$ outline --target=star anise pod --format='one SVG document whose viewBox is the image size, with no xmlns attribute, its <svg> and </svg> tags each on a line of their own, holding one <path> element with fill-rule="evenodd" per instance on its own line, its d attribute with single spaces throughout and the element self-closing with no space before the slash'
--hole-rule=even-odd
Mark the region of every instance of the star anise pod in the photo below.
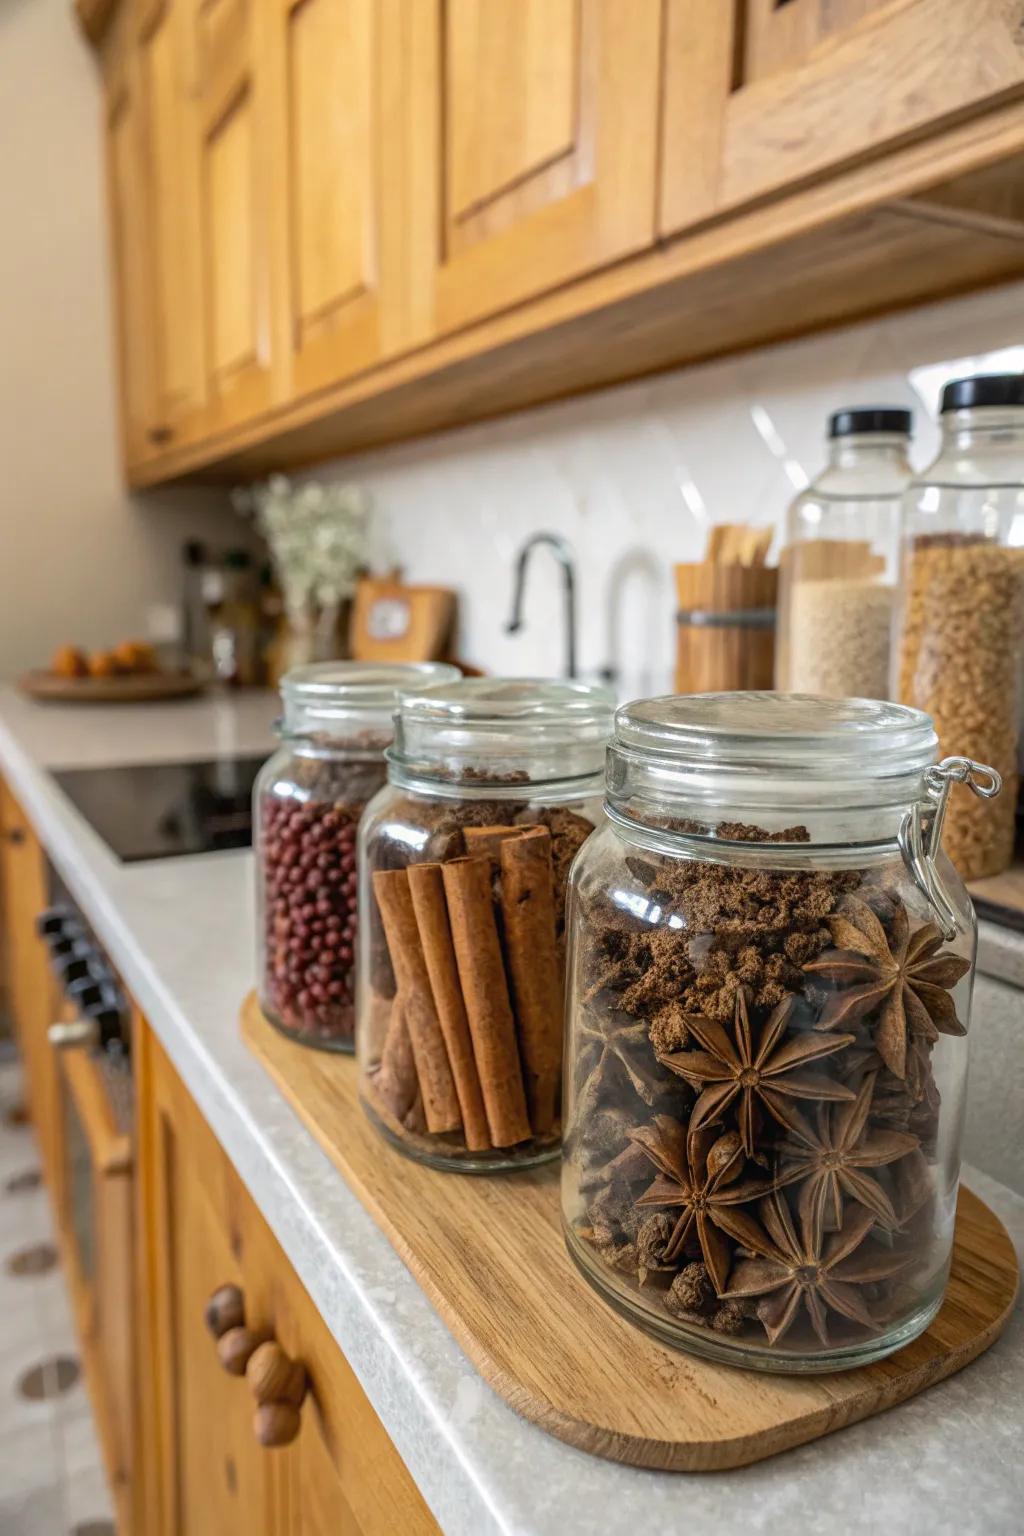
<svg viewBox="0 0 1024 1536">
<path fill-rule="evenodd" d="M 686 1026 L 701 1048 L 657 1057 L 660 1062 L 701 1092 L 689 1121 L 691 1134 L 710 1121 L 719 1121 L 728 1107 L 739 1097 L 738 1123 L 746 1156 L 754 1156 L 758 1126 L 757 1103 L 762 1103 L 775 1118 L 785 1124 L 786 1100 L 853 1100 L 854 1091 L 821 1073 L 806 1070 L 808 1065 L 853 1043 L 855 1035 L 806 1032 L 783 1038 L 797 998 L 791 993 L 772 1011 L 757 1039 L 750 1023 L 747 990 L 741 986 L 735 994 L 733 1040 L 719 1023 L 700 1016 L 687 1015 Z"/>
<path fill-rule="evenodd" d="M 842 1226 L 845 1196 L 871 1211 L 878 1223 L 891 1230 L 899 1224 L 899 1217 L 883 1187 L 865 1170 L 891 1164 L 918 1148 L 918 1137 L 897 1131 L 877 1128 L 868 1124 L 876 1078 L 874 1073 L 866 1075 L 853 1102 L 818 1106 L 815 1127 L 794 1107 L 788 1105 L 786 1123 L 789 1136 L 780 1151 L 779 1184 L 800 1183 L 796 1209 L 816 1250 L 820 1247 L 824 1230 L 837 1230 Z"/>
<path fill-rule="evenodd" d="M 740 1179 L 744 1160 L 741 1139 L 734 1131 L 724 1135 L 709 1126 L 688 1135 L 685 1126 L 667 1116 L 658 1115 L 653 1125 L 638 1127 L 631 1135 L 657 1169 L 656 1179 L 637 1201 L 637 1208 L 656 1208 L 678 1212 L 671 1236 L 660 1252 L 663 1263 L 670 1263 L 681 1256 L 695 1237 L 716 1290 L 722 1291 L 728 1279 L 731 1251 L 726 1235 L 745 1245 L 758 1234 L 757 1223 L 735 1207 L 764 1195 L 771 1185 L 760 1179 Z"/>
<path fill-rule="evenodd" d="M 804 972 L 831 982 L 840 988 L 829 997 L 815 1027 L 826 1030 L 848 1027 L 880 1008 L 873 1039 L 880 1055 L 893 1074 L 903 1080 L 907 1073 L 908 1034 L 934 1041 L 939 1033 L 962 1035 L 967 1031 L 957 1016 L 949 991 L 969 970 L 969 961 L 951 952 L 940 952 L 943 940 L 938 928 L 929 922 L 912 931 L 904 903 L 895 905 L 889 936 L 873 910 L 857 897 L 846 895 L 837 912 L 825 919 L 836 946 L 803 965 Z"/>
<path fill-rule="evenodd" d="M 578 1027 L 582 1066 L 582 1079 L 578 1092 L 578 1119 L 584 1118 L 604 1095 L 610 1074 L 621 1072 L 645 1105 L 652 1106 L 658 1093 L 663 1090 L 663 1081 L 656 1071 L 645 1022 L 626 1020 L 620 1015 L 595 1015 L 588 1010 L 583 1014 Z"/>
<path fill-rule="evenodd" d="M 908 1264 L 907 1257 L 876 1245 L 861 1246 L 875 1222 L 874 1212 L 850 1203 L 839 1231 L 817 1239 L 806 1216 L 801 1219 L 799 1236 L 783 1195 L 776 1190 L 760 1202 L 759 1213 L 764 1228 L 743 1245 L 758 1256 L 737 1262 L 724 1300 L 759 1298 L 757 1313 L 773 1346 L 788 1332 L 803 1304 L 822 1346 L 830 1346 L 827 1321 L 829 1311 L 874 1332 L 879 1328 L 859 1287 L 893 1277 Z"/>
</svg>

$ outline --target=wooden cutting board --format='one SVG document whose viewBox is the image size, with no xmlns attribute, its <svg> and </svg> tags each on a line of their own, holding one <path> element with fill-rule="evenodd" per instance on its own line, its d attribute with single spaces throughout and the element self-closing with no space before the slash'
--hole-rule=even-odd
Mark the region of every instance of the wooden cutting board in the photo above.
<svg viewBox="0 0 1024 1536">
<path fill-rule="evenodd" d="M 1003 1226 L 985 1204 L 965 1188 L 960 1192 L 952 1275 L 944 1306 L 928 1330 L 900 1352 L 876 1364 L 825 1377 L 784 1377 L 737 1370 L 665 1348 L 613 1312 L 582 1279 L 566 1253 L 560 1223 L 557 1165 L 512 1175 L 471 1176 L 440 1173 L 414 1163 L 384 1143 L 359 1106 L 355 1060 L 304 1048 L 272 1029 L 252 996 L 242 1006 L 242 1036 L 397 1250 L 479 1372 L 519 1413 L 561 1439 L 591 1453 L 633 1465 L 680 1471 L 722 1470 L 755 1462 L 891 1407 L 965 1366 L 997 1339 L 1011 1311 L 1019 1283 L 1016 1256 Z"/>
</svg>

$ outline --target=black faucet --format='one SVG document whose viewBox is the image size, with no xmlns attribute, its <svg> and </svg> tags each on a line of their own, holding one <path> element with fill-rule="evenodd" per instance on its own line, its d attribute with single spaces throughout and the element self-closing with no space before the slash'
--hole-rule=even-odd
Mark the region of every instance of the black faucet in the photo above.
<svg viewBox="0 0 1024 1536">
<path fill-rule="evenodd" d="M 559 535 L 540 531 L 526 540 L 517 556 L 512 614 L 505 631 L 510 634 L 518 632 L 523 626 L 522 614 L 528 561 L 531 551 L 538 545 L 547 545 L 562 566 L 564 583 L 565 657 L 565 676 L 573 680 L 577 675 L 575 582 L 574 559 L 571 545 Z"/>
</svg>

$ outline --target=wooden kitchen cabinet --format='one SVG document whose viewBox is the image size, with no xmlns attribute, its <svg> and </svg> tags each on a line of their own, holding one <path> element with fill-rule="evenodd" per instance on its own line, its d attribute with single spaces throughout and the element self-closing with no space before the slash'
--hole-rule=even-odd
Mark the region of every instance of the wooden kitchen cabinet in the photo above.
<svg viewBox="0 0 1024 1536">
<path fill-rule="evenodd" d="M 107 137 L 128 478 L 144 486 L 191 472 L 244 479 L 295 466 L 1024 274 L 1024 0 L 485 0 L 120 0 L 106 34 Z"/>
<path fill-rule="evenodd" d="M 432 272 L 412 276 L 413 284 L 428 278 L 426 327 L 436 336 L 498 312 L 643 249 L 653 243 L 661 31 L 661 0 L 514 0 L 449 0 L 444 4 L 414 8 L 416 29 L 410 45 L 420 67 L 416 82 L 423 172 L 416 179 L 413 221 L 425 219 L 436 229 Z"/>
<path fill-rule="evenodd" d="M 45 946 L 36 933 L 36 919 L 47 905 L 45 857 L 29 821 L 6 784 L 0 781 L 0 902 L 5 928 L 5 964 L 7 968 L 7 989 L 17 1042 L 23 1062 L 30 1112 L 47 1183 L 52 1190 L 57 1183 L 56 1127 L 58 1100 L 57 1068 L 46 1031 L 56 1016 L 57 1000 Z"/>
<path fill-rule="evenodd" d="M 689 0 L 667 0 L 663 137 L 659 231 L 667 235 L 769 196 L 775 196 L 846 165 L 931 133 L 953 121 L 1024 94 L 1024 5 L 1018 0 L 719 0 L 706 6 Z"/>
<path fill-rule="evenodd" d="M 249 1536 L 391 1536 L 438 1536 L 438 1528 L 373 1409 L 271 1232 L 152 1034 L 143 1025 L 135 1034 L 138 1115 L 140 1261 L 138 1285 L 142 1307 L 138 1464 L 134 1528 L 148 1536 L 219 1536 L 237 1531 Z M 253 1436 L 253 1401 L 246 1380 L 225 1373 L 202 1315 L 209 1295 L 226 1282 L 238 1285 L 244 1294 L 248 1327 L 276 1339 L 291 1356 L 304 1362 L 310 1382 L 297 1439 L 286 1449 L 264 1450 Z"/>
</svg>

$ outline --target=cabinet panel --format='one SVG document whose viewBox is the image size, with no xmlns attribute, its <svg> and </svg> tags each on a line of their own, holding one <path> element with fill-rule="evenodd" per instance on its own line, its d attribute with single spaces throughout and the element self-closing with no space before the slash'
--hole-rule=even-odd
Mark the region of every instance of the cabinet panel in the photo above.
<svg viewBox="0 0 1024 1536">
<path fill-rule="evenodd" d="M 145 1234 L 138 1281 L 145 1336 L 137 1444 L 144 1447 L 137 1480 L 136 1524 L 148 1536 L 343 1536 L 439 1536 L 439 1530 L 380 1421 L 278 1244 L 148 1028 L 137 1019 L 134 1041 L 139 1108 L 140 1224 Z M 278 1343 L 306 1367 L 309 1385 L 297 1438 L 289 1448 L 269 1451 L 256 1444 L 252 1425 L 254 1406 L 247 1381 L 223 1372 L 202 1316 L 210 1292 L 226 1282 L 243 1289 L 247 1325 Z"/>
<path fill-rule="evenodd" d="M 421 123 L 424 158 L 433 144 L 434 244 L 431 324 L 442 332 L 490 314 L 647 246 L 653 240 L 661 5 L 645 0 L 623 7 L 610 0 L 506 0 L 448 0 L 434 13 L 440 37 L 419 36 L 411 48 L 420 68 L 418 95 L 434 103 L 435 128 Z M 423 203 L 423 186 L 415 177 L 411 196 Z M 425 34 L 425 10 L 414 14 L 414 25 Z"/>
<path fill-rule="evenodd" d="M 125 456 L 132 461 L 144 458 L 154 445 L 148 433 L 154 424 L 151 367 L 151 297 L 147 282 L 144 168 L 142 158 L 141 96 L 134 54 L 128 54 L 108 79 L 106 118 L 107 177 L 120 392 L 122 437 Z"/>
<path fill-rule="evenodd" d="M 228 1162 L 147 1029 L 141 1028 L 133 1041 L 142 1057 L 138 1079 L 147 1086 L 140 1100 L 140 1211 L 146 1233 L 146 1267 L 140 1279 L 149 1333 L 142 1350 L 150 1363 L 149 1382 L 156 1399 L 155 1430 L 147 1448 L 151 1463 L 144 1477 L 148 1493 L 146 1536 L 219 1536 L 236 1531 L 252 1536 L 277 1536 L 274 1524 L 275 1497 L 271 1459 L 258 1445 L 252 1433 L 252 1403 L 243 1381 L 223 1370 L 202 1314 L 211 1292 L 227 1282 L 244 1286 L 245 1254 L 235 1182 Z"/>
<path fill-rule="evenodd" d="M 252 127 L 249 94 L 244 89 L 208 138 L 205 147 L 205 221 L 209 262 L 207 276 L 210 322 L 210 371 L 215 382 L 223 387 L 233 374 L 256 363 L 258 342 L 254 249 L 256 234 L 253 205 Z"/>
<path fill-rule="evenodd" d="M 45 947 L 35 932 L 35 920 L 46 905 L 46 882 L 44 856 L 29 822 L 7 786 L 0 781 L 0 908 L 5 926 L 5 962 L 8 968 L 7 986 L 15 1032 L 25 1074 L 28 1103 L 49 1189 L 59 1186 L 56 1146 L 56 1122 L 58 1110 L 58 1082 L 54 1055 L 47 1037 L 48 1026 L 56 1017 L 56 996 Z"/>
<path fill-rule="evenodd" d="M 197 56 L 201 232 L 205 302 L 205 377 L 208 403 L 198 429 L 208 434 L 238 423 L 266 409 L 271 400 L 270 333 L 269 203 L 266 190 L 266 123 L 264 33 L 265 5 L 254 0 L 208 0 L 196 11 L 194 41 Z"/>
<path fill-rule="evenodd" d="M 725 0 L 705 7 L 686 0 L 667 0 L 665 83 L 660 230 L 668 234 L 929 133 L 957 119 L 1024 95 L 1024 0 L 751 0 Z"/>
<path fill-rule="evenodd" d="M 407 0 L 274 0 L 275 28 L 269 49 L 275 86 L 272 134 L 281 171 L 277 215 L 284 238 L 271 235 L 282 274 L 274 289 L 282 310 L 282 325 L 275 335 L 286 354 L 290 393 L 297 396 L 368 369 L 409 342 L 405 306 L 409 253 L 406 234 L 407 156 L 411 122 L 405 97 Z"/>
<path fill-rule="evenodd" d="M 200 408 L 204 399 L 202 278 L 196 237 L 197 184 L 184 0 L 166 0 L 145 23 L 139 43 L 140 88 L 145 110 L 145 151 L 154 369 L 154 430 L 158 441 L 178 435 L 183 419 Z"/>
</svg>

